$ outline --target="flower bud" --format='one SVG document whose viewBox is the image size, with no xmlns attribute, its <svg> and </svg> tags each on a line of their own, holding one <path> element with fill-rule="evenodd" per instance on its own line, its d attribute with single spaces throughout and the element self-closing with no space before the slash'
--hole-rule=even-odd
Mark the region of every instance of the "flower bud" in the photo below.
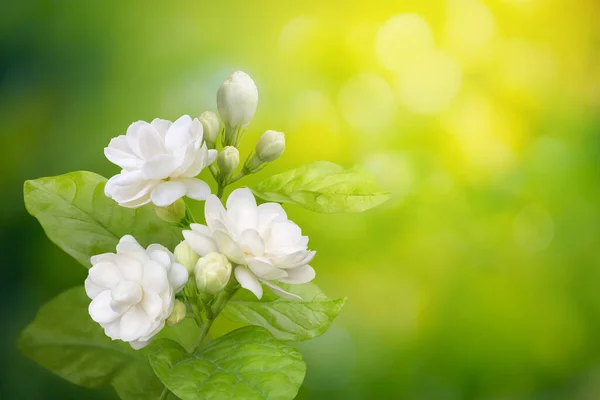
<svg viewBox="0 0 600 400">
<path fill-rule="evenodd" d="M 212 252 L 198 260 L 194 271 L 197 288 L 199 292 L 215 295 L 225 288 L 230 278 L 232 270 L 232 267 L 228 260 L 223 254 Z"/>
<path fill-rule="evenodd" d="M 174 254 L 177 262 L 185 266 L 189 273 L 191 274 L 195 267 L 197 262 L 199 259 L 199 255 L 188 245 L 186 241 L 182 241 L 175 247 Z"/>
<path fill-rule="evenodd" d="M 206 142 L 213 147 L 217 140 L 218 135 L 220 131 L 220 122 L 216 114 L 210 111 L 206 111 L 201 114 L 198 118 L 201 123 L 203 127 L 203 137 Z"/>
<path fill-rule="evenodd" d="M 264 162 L 272 162 L 281 156 L 285 149 L 285 137 L 284 133 L 272 130 L 267 130 L 259 139 L 255 147 L 256 155 Z"/>
<path fill-rule="evenodd" d="M 179 300 L 175 300 L 175 304 L 174 305 L 173 310 L 169 316 L 166 320 L 166 325 L 172 326 L 177 324 L 184 320 L 186 315 L 186 307 L 183 302 Z"/>
<path fill-rule="evenodd" d="M 217 159 L 217 163 L 219 167 L 220 175 L 221 178 L 224 182 L 239 165 L 239 152 L 236 147 L 230 146 L 226 146 L 219 153 Z"/>
<path fill-rule="evenodd" d="M 170 205 L 165 207 L 155 207 L 156 213 L 162 220 L 171 224 L 178 224 L 185 218 L 186 212 L 186 208 L 184 200 L 181 198 L 176 201 Z"/>
<path fill-rule="evenodd" d="M 241 138 L 240 131 L 248 125 L 252 119 L 256 111 L 258 100 L 258 91 L 254 82 L 250 76 L 243 72 L 237 71 L 232 74 L 220 87 L 217 94 L 217 105 L 220 116 L 226 127 L 225 136 L 221 139 L 224 146 L 229 145 L 233 145 L 237 147 Z"/>
</svg>

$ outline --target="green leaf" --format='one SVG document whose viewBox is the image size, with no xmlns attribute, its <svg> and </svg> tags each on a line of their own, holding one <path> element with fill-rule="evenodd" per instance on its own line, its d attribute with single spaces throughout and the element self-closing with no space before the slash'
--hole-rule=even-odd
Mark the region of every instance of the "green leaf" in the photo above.
<svg viewBox="0 0 600 400">
<path fill-rule="evenodd" d="M 293 300 L 281 298 L 269 290 L 265 291 L 262 299 L 258 300 L 251 292 L 244 290 L 239 292 L 227 305 L 222 314 L 226 318 L 235 322 L 261 326 L 269 330 L 275 338 L 285 341 L 301 341 L 311 339 L 324 333 L 343 308 L 346 298 L 332 300 L 325 296 L 321 290 L 313 283 L 299 285 L 279 284 L 283 289 L 289 292 L 300 296 L 302 300 Z"/>
<path fill-rule="evenodd" d="M 86 267 L 90 267 L 90 256 L 114 251 L 119 239 L 126 234 L 132 234 L 144 248 L 153 243 L 159 243 L 171 249 L 182 239 L 180 229 L 159 219 L 151 204 L 135 209 L 130 209 L 119 206 L 115 201 L 106 197 L 104 193 L 105 178 L 92 172 L 78 171 L 63 175 L 26 181 L 24 185 L 25 206 L 30 214 L 38 219 L 50 240 Z"/>
<path fill-rule="evenodd" d="M 380 189 L 371 175 L 355 168 L 348 169 L 333 163 L 322 161 L 318 161 L 273 176 L 259 183 L 257 187 L 252 189 L 255 195 L 269 201 L 296 204 L 313 211 L 326 213 L 347 212 L 359 212 L 367 210 L 381 204 L 389 198 L 390 194 Z"/>
<path fill-rule="evenodd" d="M 170 390 L 183 400 L 209 399 L 213 400 L 230 399 L 243 399 L 247 400 L 260 399 L 283 400 L 294 399 L 305 376 L 306 367 L 299 352 L 295 349 L 275 340 L 269 332 L 259 327 L 245 327 L 229 333 L 219 338 L 192 354 L 187 353 L 178 343 L 168 340 L 154 342 L 150 348 L 155 351 L 149 355 L 150 362 L 156 374 Z"/>
<path fill-rule="evenodd" d="M 105 335 L 101 327 L 90 319 L 87 311 L 90 301 L 82 287 L 75 287 L 62 293 L 41 308 L 35 319 L 22 333 L 18 342 L 18 346 L 22 353 L 50 371 L 68 381 L 81 386 L 92 388 L 112 385 L 121 399 L 132 400 L 158 399 L 164 389 L 163 385 L 153 372 L 147 358 L 146 351 L 135 351 L 128 344 L 118 341 L 113 341 Z M 172 394 L 170 399 L 177 399 Z"/>
</svg>

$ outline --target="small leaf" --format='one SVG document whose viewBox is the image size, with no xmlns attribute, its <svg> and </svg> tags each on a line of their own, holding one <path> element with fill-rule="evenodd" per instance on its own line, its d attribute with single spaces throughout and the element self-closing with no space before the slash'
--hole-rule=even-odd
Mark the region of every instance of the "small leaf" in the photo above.
<svg viewBox="0 0 600 400">
<path fill-rule="evenodd" d="M 227 305 L 222 315 L 231 321 L 261 326 L 269 330 L 275 338 L 285 341 L 301 341 L 310 339 L 325 333 L 344 305 L 346 298 L 342 298 L 334 300 L 327 298 L 315 284 L 308 283 L 300 285 L 293 285 L 279 284 L 283 289 L 301 297 L 301 301 L 281 298 L 270 291 L 265 291 L 262 299 L 258 300 L 250 291 L 240 291 Z"/>
<path fill-rule="evenodd" d="M 92 388 L 112 385 L 121 399 L 128 400 L 158 399 L 165 387 L 152 371 L 145 351 L 135 351 L 128 344 L 118 341 L 113 341 L 105 335 L 101 327 L 90 319 L 87 311 L 90 301 L 82 287 L 75 287 L 62 293 L 41 308 L 35 319 L 22 333 L 18 342 L 18 346 L 22 353 L 50 371 L 68 381 L 81 386 Z M 177 399 L 172 394 L 168 399 Z"/>
<path fill-rule="evenodd" d="M 245 327 L 229 333 L 219 338 L 192 354 L 187 353 L 181 346 L 171 340 L 161 340 L 152 344 L 151 348 L 154 352 L 149 355 L 150 362 L 156 374 L 171 391 L 183 400 L 209 399 L 213 400 L 230 399 L 242 399 L 249 400 L 258 399 L 287 400 L 295 397 L 304 378 L 306 367 L 299 352 L 295 349 L 275 340 L 269 332 L 259 327 Z"/>
<path fill-rule="evenodd" d="M 252 189 L 256 196 L 269 201 L 296 204 L 313 211 L 326 213 L 347 212 L 359 212 L 367 210 L 381 204 L 389 198 L 390 194 L 380 189 L 371 175 L 358 169 L 348 169 L 333 163 L 322 161 L 318 161 L 273 176 L 259 183 L 257 187 Z"/>
<path fill-rule="evenodd" d="M 152 206 L 148 205 L 135 209 L 130 209 L 119 206 L 115 201 L 106 197 L 104 193 L 105 178 L 92 172 L 78 171 L 63 175 L 26 181 L 24 185 L 25 206 L 30 214 L 37 218 L 51 241 L 86 267 L 90 267 L 90 256 L 114 251 L 119 239 L 126 234 L 132 234 L 143 247 L 153 243 L 160 243 L 172 250 L 181 239 L 181 230 L 159 219 Z"/>
</svg>

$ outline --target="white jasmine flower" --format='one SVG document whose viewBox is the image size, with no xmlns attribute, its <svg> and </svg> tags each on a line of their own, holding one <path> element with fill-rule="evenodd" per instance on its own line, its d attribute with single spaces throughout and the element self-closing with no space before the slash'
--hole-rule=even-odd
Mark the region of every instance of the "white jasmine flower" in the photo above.
<svg viewBox="0 0 600 400">
<path fill-rule="evenodd" d="M 232 266 L 226 256 L 222 254 L 213 252 L 206 255 L 198 260 L 194 270 L 197 288 L 200 293 L 206 293 L 215 295 L 224 289 L 229 282 L 232 270 Z"/>
<path fill-rule="evenodd" d="M 249 124 L 255 114 L 258 102 L 258 90 L 252 78 L 247 74 L 241 71 L 237 71 L 230 75 L 220 87 L 217 94 L 217 104 L 219 113 L 224 123 L 227 127 L 234 128 L 239 127 L 244 128 Z"/>
<path fill-rule="evenodd" d="M 195 177 L 216 159 L 217 150 L 209 150 L 203 140 L 203 127 L 198 119 L 192 120 L 187 114 L 173 122 L 156 118 L 150 123 L 139 121 L 130 125 L 126 134 L 112 139 L 105 151 L 107 159 L 122 168 L 121 173 L 111 178 L 105 186 L 105 194 L 124 207 L 133 208 L 152 202 L 156 205 L 162 207 L 170 205 L 185 195 L 196 200 L 204 200 L 210 193 L 209 185 Z"/>
<path fill-rule="evenodd" d="M 227 200 L 227 211 L 215 195 L 208 196 L 205 206 L 205 215 L 207 226 L 199 224 L 191 224 L 191 230 L 182 231 L 186 241 L 199 255 L 204 256 L 212 252 L 223 253 L 235 266 L 234 274 L 241 286 L 251 291 L 260 299 L 263 293 L 261 282 L 283 297 L 300 298 L 283 290 L 271 281 L 276 281 L 293 284 L 301 284 L 311 281 L 315 276 L 315 270 L 307 264 L 314 258 L 315 252 L 307 250 L 308 237 L 302 236 L 301 230 L 294 222 L 290 221 L 279 203 L 265 203 L 258 206 L 252 192 L 246 188 L 234 190 Z"/>
<path fill-rule="evenodd" d="M 188 279 L 188 272 L 184 266 L 176 262 L 173 254 L 163 246 L 154 243 L 145 250 L 130 234 L 122 237 L 116 249 L 116 253 L 107 253 L 91 257 L 92 267 L 85 282 L 86 293 L 92 300 L 89 309 L 90 317 L 103 327 L 106 335 L 112 339 L 128 342 L 135 349 L 139 349 L 147 345 L 152 338 L 164 327 L 165 321 L 172 313 L 175 302 L 175 294 L 182 289 Z"/>
</svg>

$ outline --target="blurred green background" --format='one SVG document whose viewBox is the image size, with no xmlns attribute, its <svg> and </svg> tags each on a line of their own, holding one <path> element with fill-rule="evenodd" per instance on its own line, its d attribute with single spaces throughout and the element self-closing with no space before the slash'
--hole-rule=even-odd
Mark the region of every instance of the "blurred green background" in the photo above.
<svg viewBox="0 0 600 400">
<path fill-rule="evenodd" d="M 87 272 L 47 240 L 39 224 L 23 209 L 22 181 L 84 169 L 110 176 L 118 170 L 103 157 L 102 148 L 133 121 L 194 115 L 216 109 L 215 94 L 221 82 L 236 68 L 251 73 L 260 90 L 259 108 L 242 147 L 248 152 L 265 129 L 285 131 L 289 147 L 282 159 L 245 183 L 317 159 L 364 166 L 394 197 L 385 205 L 359 215 L 316 215 L 292 206 L 285 208 L 310 237 L 310 247 L 316 250 L 317 283 L 332 297 L 349 296 L 345 309 L 326 336 L 299 345 L 309 366 L 299 399 L 440 399 L 445 400 L 600 399 L 600 4 L 595 0 L 548 0 L 280 1 L 164 2 L 5 0 L 0 7 L 1 235 L 2 257 L 0 399 L 109 399 L 113 392 L 85 390 L 60 380 L 17 353 L 14 339 L 43 303 L 66 288 L 81 284 Z"/>
</svg>

